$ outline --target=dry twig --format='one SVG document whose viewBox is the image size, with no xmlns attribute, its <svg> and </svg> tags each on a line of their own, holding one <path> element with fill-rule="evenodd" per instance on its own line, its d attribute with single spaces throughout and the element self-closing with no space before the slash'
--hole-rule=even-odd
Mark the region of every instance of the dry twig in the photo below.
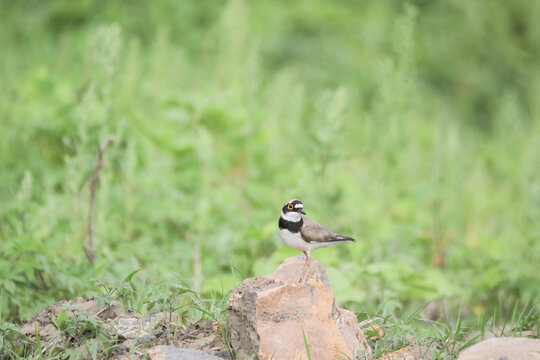
<svg viewBox="0 0 540 360">
<path fill-rule="evenodd" d="M 90 182 L 90 200 L 87 224 L 88 230 L 88 242 L 84 248 L 84 250 L 89 261 L 94 265 L 96 256 L 94 250 L 93 221 L 94 205 L 96 189 L 100 171 L 103 166 L 103 157 L 106 150 L 110 143 L 114 140 L 114 136 L 110 136 L 100 144 L 98 151 L 98 156 L 96 164 Z"/>
</svg>

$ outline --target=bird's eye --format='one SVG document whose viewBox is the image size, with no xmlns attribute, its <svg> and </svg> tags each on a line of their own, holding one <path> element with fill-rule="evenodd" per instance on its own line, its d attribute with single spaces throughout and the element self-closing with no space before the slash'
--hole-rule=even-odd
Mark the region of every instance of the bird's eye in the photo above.
<svg viewBox="0 0 540 360">
<path fill-rule="evenodd" d="M 289 203 L 287 207 L 289 210 L 293 210 L 294 207 L 292 203 Z"/>
</svg>

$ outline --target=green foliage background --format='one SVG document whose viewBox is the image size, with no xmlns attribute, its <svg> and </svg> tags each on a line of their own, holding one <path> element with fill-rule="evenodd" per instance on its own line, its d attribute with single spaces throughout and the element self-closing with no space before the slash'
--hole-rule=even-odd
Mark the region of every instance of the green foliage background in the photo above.
<svg viewBox="0 0 540 360">
<path fill-rule="evenodd" d="M 100 277 L 119 279 L 140 268 L 135 280 L 150 286 L 178 275 L 209 298 L 223 295 L 245 277 L 266 274 L 295 251 L 284 246 L 276 233 L 279 209 L 284 201 L 295 196 L 304 201 L 308 215 L 336 231 L 356 237 L 358 242 L 317 251 L 313 255 L 325 264 L 339 301 L 354 310 L 373 311 L 383 304 L 390 310 L 408 309 L 441 296 L 471 315 L 520 304 L 538 306 L 540 275 L 540 74 L 540 1 L 327 1 L 321 0 L 267 1 L 10 1 L 0 1 L 0 310 L 0 319 L 17 323 L 53 301 L 99 292 L 90 279 Z M 97 262 L 93 267 L 85 257 L 90 177 L 96 162 L 98 144 L 111 134 L 116 138 L 106 153 L 97 192 L 95 222 Z"/>
</svg>

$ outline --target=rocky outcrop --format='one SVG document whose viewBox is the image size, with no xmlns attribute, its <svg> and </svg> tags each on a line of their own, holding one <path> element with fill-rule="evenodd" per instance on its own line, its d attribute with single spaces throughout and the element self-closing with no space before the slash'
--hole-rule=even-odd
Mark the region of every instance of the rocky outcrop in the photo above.
<svg viewBox="0 0 540 360">
<path fill-rule="evenodd" d="M 515 359 L 524 360 L 536 360 L 540 359 L 540 339 L 519 338 L 511 337 L 502 337 L 485 340 L 470 347 L 461 352 L 457 360 L 511 360 Z"/>
<path fill-rule="evenodd" d="M 234 289 L 228 303 L 227 312 L 232 345 L 236 350 L 240 359 L 255 355 L 260 359 L 272 358 L 277 360 L 307 358 L 307 347 L 312 360 L 322 359 L 327 360 L 335 359 L 355 358 L 359 355 L 369 353 L 370 349 L 362 332 L 359 327 L 357 319 L 354 313 L 337 307 L 333 293 L 324 268 L 318 261 L 312 260 L 306 265 L 304 257 L 300 255 L 285 260 L 274 273 L 267 276 L 248 279 L 240 286 Z"/>
</svg>

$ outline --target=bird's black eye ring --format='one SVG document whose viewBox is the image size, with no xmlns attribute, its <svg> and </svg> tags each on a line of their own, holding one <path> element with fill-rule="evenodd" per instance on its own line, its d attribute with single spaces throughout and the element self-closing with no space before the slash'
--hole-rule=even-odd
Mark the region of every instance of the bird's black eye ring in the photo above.
<svg viewBox="0 0 540 360">
<path fill-rule="evenodd" d="M 293 210 L 294 207 L 292 203 L 289 203 L 287 207 L 289 210 Z"/>
</svg>

